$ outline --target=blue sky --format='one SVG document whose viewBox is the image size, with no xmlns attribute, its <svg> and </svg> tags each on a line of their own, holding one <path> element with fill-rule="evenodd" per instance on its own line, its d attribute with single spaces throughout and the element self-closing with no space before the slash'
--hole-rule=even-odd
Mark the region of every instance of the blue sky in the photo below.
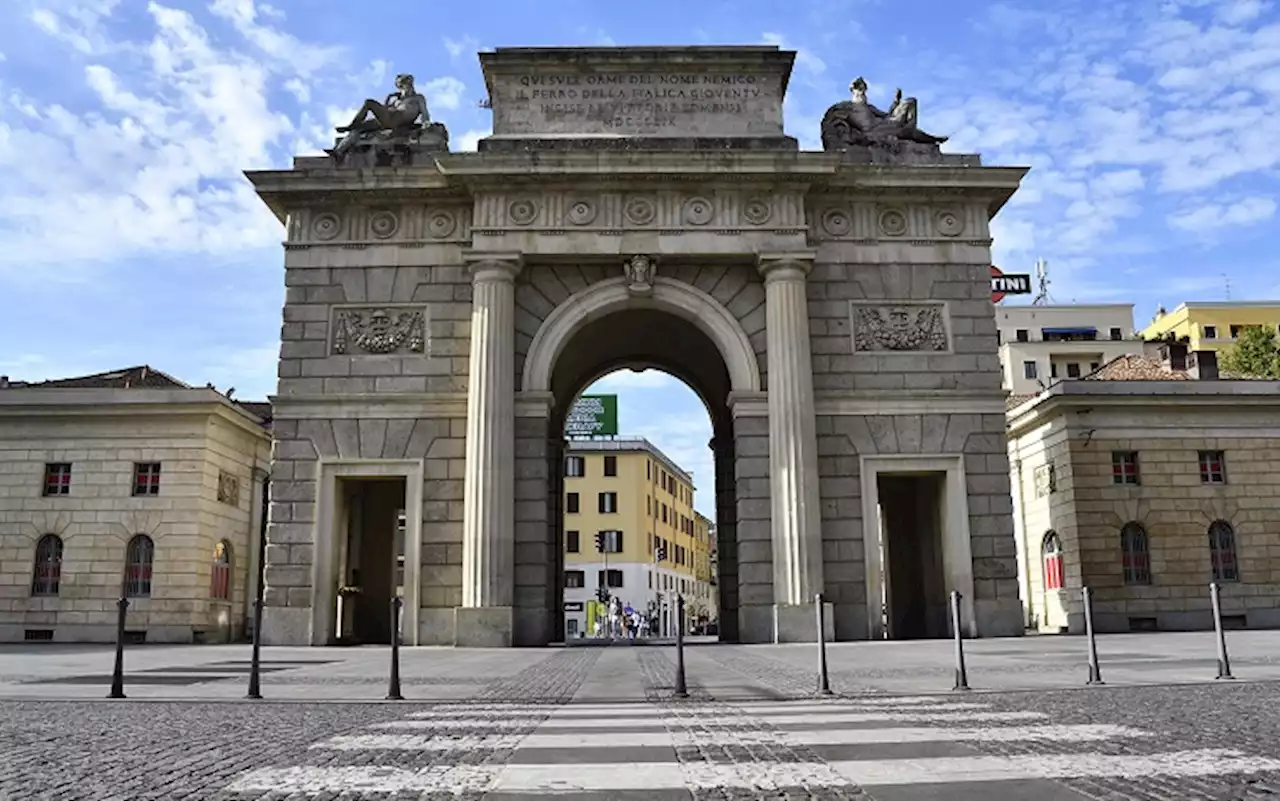
<svg viewBox="0 0 1280 801">
<path fill-rule="evenodd" d="M 1274 250 L 1280 159 L 1280 12 L 1265 0 L 1130 0 L 1126 2 L 926 0 L 828 0 L 614 3 L 580 0 L 472 3 L 279 1 L 274 7 L 255 0 L 4 0 L 0 25 L 0 373 L 30 380 L 147 362 L 193 382 L 236 386 L 240 397 L 268 395 L 273 386 L 282 287 L 280 229 L 239 174 L 244 169 L 286 166 L 294 153 L 316 151 L 362 98 L 385 95 L 395 72 L 412 71 L 461 150 L 489 131 L 475 51 L 501 45 L 778 44 L 799 51 L 785 112 L 787 128 L 807 148 L 817 148 L 818 118 L 858 74 L 868 78 L 873 102 L 886 107 L 896 85 L 919 98 L 922 128 L 952 137 L 948 151 L 981 152 L 988 163 L 1028 165 L 1034 169 L 995 224 L 995 262 L 1008 271 L 1028 272 L 1038 256 L 1049 260 L 1056 302 L 1133 301 L 1140 323 L 1161 303 L 1219 299 L 1261 299 L 1280 296 L 1280 258 Z M 688 414 L 706 418 L 694 396 L 655 376 L 618 376 L 624 425 L 650 433 L 679 459 L 681 448 L 656 432 L 686 431 Z"/>
</svg>

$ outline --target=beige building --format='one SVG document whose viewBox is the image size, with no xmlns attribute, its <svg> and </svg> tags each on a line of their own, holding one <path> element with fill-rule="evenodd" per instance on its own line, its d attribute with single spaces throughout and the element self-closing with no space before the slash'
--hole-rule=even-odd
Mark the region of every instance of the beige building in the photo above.
<svg viewBox="0 0 1280 801">
<path fill-rule="evenodd" d="M 570 440 L 565 461 L 563 519 L 565 636 L 570 639 L 592 634 L 603 612 L 597 596 L 601 587 L 633 609 L 659 619 L 658 635 L 674 633 L 676 597 L 683 594 L 686 604 L 686 622 L 696 621 L 714 606 L 710 579 L 711 543 L 709 521 L 694 510 L 695 488 L 692 477 L 644 438 L 618 438 L 609 440 Z M 600 551 L 595 538 L 600 537 L 604 550 Z"/>
<path fill-rule="evenodd" d="M 1208 583 L 1221 582 L 1224 615 L 1229 626 L 1276 627 L 1280 619 L 1280 382 L 1218 379 L 1213 352 L 1185 354 L 1185 345 L 1165 345 L 1162 360 L 1132 355 L 1115 360 L 1085 380 L 1063 381 L 1036 397 L 1016 399 L 1008 414 L 1020 585 L 1030 627 L 1042 631 L 1083 630 L 1081 587 L 1093 590 L 1095 627 L 1100 631 L 1204 629 L 1212 626 Z"/>
<path fill-rule="evenodd" d="M 1151 322 L 1141 333 L 1144 338 L 1151 340 L 1162 340 L 1170 337 L 1188 344 L 1192 350 L 1220 350 L 1235 343 L 1244 329 L 1251 327 L 1260 327 L 1275 331 L 1280 329 L 1280 301 L 1226 301 L 1222 302 L 1192 302 L 1179 304 L 1171 313 L 1161 307 Z"/>
<path fill-rule="evenodd" d="M 243 636 L 256 589 L 264 507 L 263 490 L 270 456 L 269 405 L 234 401 L 211 388 L 194 388 L 150 367 L 138 367 L 90 376 L 30 384 L 0 380 L 0 641 L 41 640 L 99 642 L 115 640 L 118 598 L 128 596 L 127 633 L 148 642 L 225 642 Z"/>
<path fill-rule="evenodd" d="M 1004 387 L 1015 395 L 1034 394 L 1058 381 L 1085 376 L 1119 356 L 1142 352 L 1142 343 L 1133 331 L 1133 304 L 1107 304 L 1085 305 L 1058 305 L 996 306 L 996 313 Z"/>
</svg>

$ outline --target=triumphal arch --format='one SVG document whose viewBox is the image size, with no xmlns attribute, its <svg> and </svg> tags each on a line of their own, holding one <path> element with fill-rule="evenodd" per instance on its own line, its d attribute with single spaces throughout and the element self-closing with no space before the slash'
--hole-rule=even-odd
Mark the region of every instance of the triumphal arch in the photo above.
<svg viewBox="0 0 1280 801">
<path fill-rule="evenodd" d="M 266 568 L 265 641 L 280 644 L 386 641 L 391 597 L 405 599 L 401 627 L 407 644 L 536 645 L 562 640 L 563 422 L 570 403 L 591 381 L 619 367 L 660 368 L 686 381 L 704 400 L 713 421 L 716 476 L 698 478 L 716 496 L 722 638 L 743 643 L 814 639 L 814 594 L 824 593 L 834 638 L 946 636 L 950 590 L 963 594 L 962 626 L 973 637 L 1022 633 L 998 348 L 990 291 L 990 220 L 1015 191 L 1025 169 L 983 166 L 978 155 L 943 153 L 943 139 L 921 130 L 915 99 L 898 94 L 889 110 L 876 108 L 859 78 L 820 121 L 821 151 L 804 151 L 784 128 L 783 103 L 795 53 L 771 47 L 509 48 L 481 54 L 494 128 L 474 152 L 455 152 L 407 74 L 386 101 L 368 100 L 326 155 L 296 158 L 292 169 L 248 176 L 288 231 Z"/>
</svg>

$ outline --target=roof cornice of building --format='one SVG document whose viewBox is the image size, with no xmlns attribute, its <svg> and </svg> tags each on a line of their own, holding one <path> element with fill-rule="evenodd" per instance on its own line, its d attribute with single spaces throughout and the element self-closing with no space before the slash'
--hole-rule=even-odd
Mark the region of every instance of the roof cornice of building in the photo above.
<svg viewBox="0 0 1280 801">
<path fill-rule="evenodd" d="M 136 388 L 66 388 L 30 386 L 21 386 L 0 390 L 0 417 L 43 417 L 90 416 L 106 417 L 130 415 L 217 414 L 266 437 L 265 420 L 213 388 L 140 389 Z"/>
<path fill-rule="evenodd" d="M 1146 406 L 1165 407 L 1248 406 L 1280 406 L 1280 380 L 1220 379 L 1216 380 L 1124 380 L 1102 381 L 1071 380 L 1063 381 L 1009 409 L 1006 415 L 1011 434 L 1042 421 L 1060 411 L 1081 406 L 1136 407 Z"/>
</svg>

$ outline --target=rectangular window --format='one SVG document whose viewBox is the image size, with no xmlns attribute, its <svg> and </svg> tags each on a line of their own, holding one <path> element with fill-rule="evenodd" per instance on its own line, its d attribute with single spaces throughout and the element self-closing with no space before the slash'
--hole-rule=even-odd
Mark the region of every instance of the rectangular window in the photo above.
<svg viewBox="0 0 1280 801">
<path fill-rule="evenodd" d="M 646 460 L 646 479 L 650 479 L 652 476 L 652 463 L 650 460 Z"/>
<path fill-rule="evenodd" d="M 1067 363 L 1067 376 L 1070 378 L 1079 378 L 1081 373 L 1079 363 Z"/>
<path fill-rule="evenodd" d="M 1100 365 L 1099 362 L 1090 362 L 1090 372 L 1095 372 L 1098 370 Z"/>
<path fill-rule="evenodd" d="M 1037 367 L 1035 361 L 1024 361 L 1023 365 L 1024 369 L 1024 377 L 1027 379 L 1037 379 Z"/>
<path fill-rule="evenodd" d="M 623 532 L 616 530 L 606 530 L 599 532 L 603 536 L 604 549 L 604 553 L 621 553 L 623 549 Z"/>
<path fill-rule="evenodd" d="M 1016 341 L 1021 342 L 1029 342 L 1029 333 L 1027 329 L 1016 329 Z"/>
<path fill-rule="evenodd" d="M 1050 365 L 1051 378 L 1057 379 L 1059 376 L 1058 364 L 1051 362 Z"/>
<path fill-rule="evenodd" d="M 653 577 L 652 573 L 648 573 L 648 588 L 653 590 Z M 816 634 L 815 637 L 816 640 Z"/>
<path fill-rule="evenodd" d="M 1206 325 L 1202 327 L 1203 333 L 1203 338 L 1210 339 L 1217 339 L 1217 327 L 1213 325 Z"/>
<path fill-rule="evenodd" d="M 1230 325 L 1229 327 L 1230 339 L 1237 339 L 1243 327 L 1239 325 Z"/>
<path fill-rule="evenodd" d="M 654 536 L 652 532 L 647 534 L 647 552 L 651 557 L 654 552 Z"/>
<path fill-rule="evenodd" d="M 43 496 L 62 496 L 69 495 L 71 481 L 72 465 L 68 463 L 48 463 L 45 467 L 43 490 Z"/>
<path fill-rule="evenodd" d="M 606 477 L 617 477 L 617 457 L 613 455 L 606 455 L 603 460 L 603 475 Z"/>
<path fill-rule="evenodd" d="M 663 504 L 660 504 L 661 508 L 661 519 L 663 523 L 668 523 L 668 509 L 664 502 Z"/>
<path fill-rule="evenodd" d="M 598 494 L 598 513 L 617 513 L 617 492 L 602 492 Z"/>
<path fill-rule="evenodd" d="M 581 456 L 567 456 L 565 463 L 565 477 L 583 477 L 585 474 L 585 458 Z"/>
<path fill-rule="evenodd" d="M 1114 341 L 1118 341 L 1122 339 L 1122 329 L 1118 327 L 1112 327 L 1109 331 L 1110 339 Z"/>
<path fill-rule="evenodd" d="M 652 501 L 651 496 L 646 495 L 646 516 L 650 517 L 653 515 L 652 510 Z"/>
<path fill-rule="evenodd" d="M 575 492 L 571 492 L 566 494 L 566 512 L 568 513 L 575 514 L 579 512 L 579 494 Z"/>
<path fill-rule="evenodd" d="M 585 575 L 583 571 L 579 570 L 569 570 L 564 573 L 565 581 L 564 588 L 585 588 Z"/>
<path fill-rule="evenodd" d="M 1200 476 L 1202 483 L 1211 484 L 1226 484 L 1225 469 L 1225 454 L 1221 451 L 1200 451 L 1198 456 Z"/>
<path fill-rule="evenodd" d="M 623 575 L 621 570 L 610 569 L 608 570 L 598 570 L 598 586 L 606 586 L 610 588 L 623 588 Z"/>
<path fill-rule="evenodd" d="M 159 494 L 161 469 L 161 463 L 135 463 L 134 468 L 133 495 L 138 496 L 155 496 Z"/>
<path fill-rule="evenodd" d="M 1122 484 L 1137 485 L 1141 484 L 1138 457 L 1138 453 L 1134 451 L 1113 451 L 1112 456 L 1113 484 Z"/>
<path fill-rule="evenodd" d="M 580 536 L 579 531 L 566 531 L 566 552 L 571 553 L 580 553 Z"/>
</svg>

